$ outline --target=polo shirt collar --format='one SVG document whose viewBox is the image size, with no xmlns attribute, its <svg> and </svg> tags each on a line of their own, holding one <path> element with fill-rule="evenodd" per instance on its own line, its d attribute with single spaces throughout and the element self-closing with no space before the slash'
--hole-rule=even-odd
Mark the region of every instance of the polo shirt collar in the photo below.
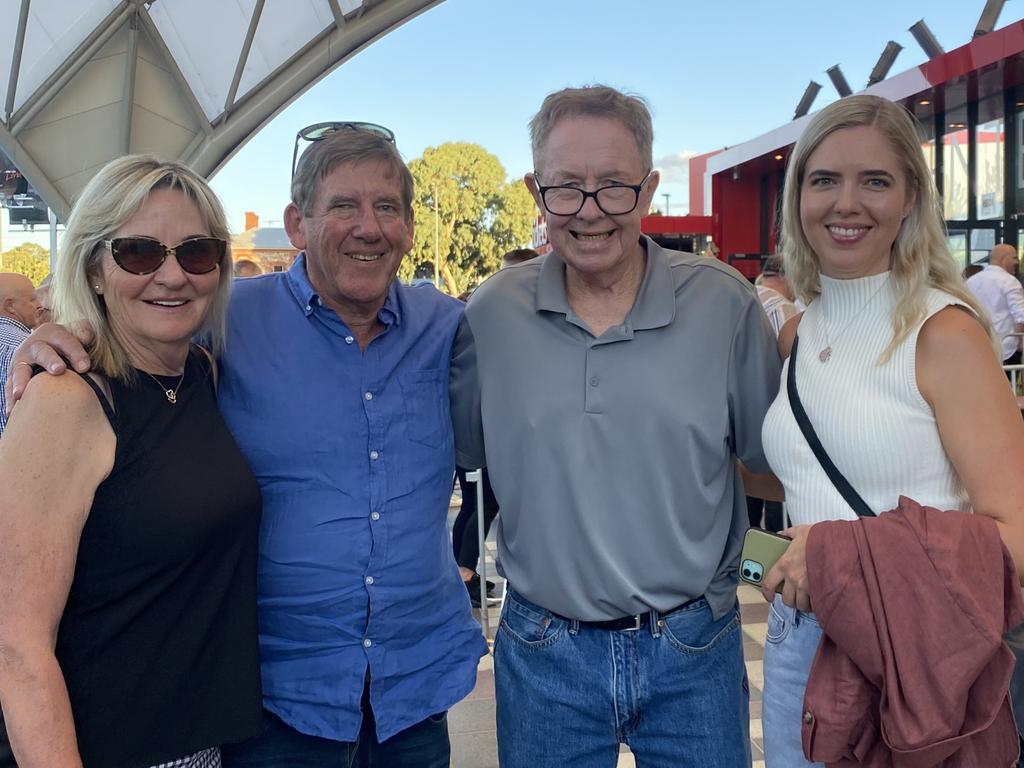
<svg viewBox="0 0 1024 768">
<path fill-rule="evenodd" d="M 310 316 L 320 304 L 320 297 L 309 280 L 306 268 L 306 255 L 303 250 L 298 255 L 286 274 L 289 288 L 293 297 L 306 317 Z M 402 314 L 399 281 L 396 277 L 389 286 L 385 302 L 378 314 L 379 319 L 386 325 L 396 324 L 400 326 Z"/>
<path fill-rule="evenodd" d="M 633 306 L 626 319 L 626 324 L 634 330 L 643 330 L 664 327 L 673 321 L 676 309 L 675 289 L 666 251 L 644 235 L 640 241 L 647 254 L 645 273 Z M 536 294 L 536 311 L 550 311 L 568 315 L 574 315 L 565 294 L 565 262 L 552 251 L 542 262 Z"/>
</svg>

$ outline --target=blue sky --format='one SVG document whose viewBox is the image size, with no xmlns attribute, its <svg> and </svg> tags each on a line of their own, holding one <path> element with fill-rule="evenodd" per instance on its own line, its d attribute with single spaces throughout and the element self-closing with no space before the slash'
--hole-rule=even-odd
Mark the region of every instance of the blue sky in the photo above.
<svg viewBox="0 0 1024 768">
<path fill-rule="evenodd" d="M 818 110 L 837 97 L 824 70 L 838 62 L 855 92 L 861 88 L 889 38 L 905 46 L 890 74 L 897 74 L 926 59 L 907 29 L 922 17 L 947 51 L 969 42 L 985 0 L 772 0 L 445 0 L 360 52 L 294 102 L 243 147 L 211 181 L 227 207 L 233 230 L 242 230 L 244 211 L 257 211 L 264 226 L 279 225 L 288 197 L 291 151 L 297 129 L 324 120 L 366 120 L 392 127 L 407 161 L 420 156 L 424 148 L 450 141 L 474 141 L 499 157 L 511 179 L 531 170 L 527 124 L 547 93 L 569 85 L 601 82 L 642 94 L 651 104 L 655 130 L 654 157 L 663 177 L 656 203 L 662 206 L 667 191 L 672 215 L 687 212 L 686 156 L 744 142 L 789 121 L 809 79 L 824 86 L 813 107 Z M 999 28 L 1024 17 L 1024 0 L 1009 1 L 1001 13 Z"/>
</svg>

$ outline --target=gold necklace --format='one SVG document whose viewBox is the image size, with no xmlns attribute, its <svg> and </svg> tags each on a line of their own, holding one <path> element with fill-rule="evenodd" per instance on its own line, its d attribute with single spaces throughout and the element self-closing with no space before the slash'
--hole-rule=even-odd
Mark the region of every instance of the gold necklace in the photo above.
<svg viewBox="0 0 1024 768">
<path fill-rule="evenodd" d="M 144 373 L 156 382 L 164 392 L 165 395 L 169 403 L 176 404 L 176 400 L 177 392 L 181 387 L 186 372 L 184 370 L 177 384 L 173 389 L 165 388 L 165 385 L 153 375 L 146 371 L 141 371 Z"/>
<path fill-rule="evenodd" d="M 827 363 L 832 355 L 833 350 L 832 343 L 839 340 L 873 301 L 889 281 L 888 275 L 859 309 L 854 314 L 851 318 L 840 330 L 840 331 L 831 342 L 828 326 L 828 322 L 823 313 L 822 322 L 822 327 L 825 337 L 826 345 L 818 354 L 818 358 L 821 363 Z"/>
</svg>

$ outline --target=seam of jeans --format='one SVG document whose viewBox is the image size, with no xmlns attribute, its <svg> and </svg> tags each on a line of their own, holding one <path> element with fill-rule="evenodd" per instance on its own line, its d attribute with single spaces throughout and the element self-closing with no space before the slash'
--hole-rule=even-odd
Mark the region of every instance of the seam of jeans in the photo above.
<svg viewBox="0 0 1024 768">
<path fill-rule="evenodd" d="M 773 645 L 777 645 L 784 641 L 792 629 L 792 623 L 784 613 L 780 613 L 776 608 L 774 604 L 769 604 L 769 612 L 765 642 Z M 779 625 L 779 629 L 777 634 L 773 634 L 772 629 L 773 625 L 773 621 Z"/>
<path fill-rule="evenodd" d="M 566 630 L 566 623 L 562 621 L 552 634 L 539 640 L 533 641 L 525 639 L 511 628 L 506 619 L 503 618 L 499 625 L 499 631 L 503 630 L 512 641 L 528 650 L 540 650 L 546 648 L 551 645 L 561 637 Z"/>
</svg>

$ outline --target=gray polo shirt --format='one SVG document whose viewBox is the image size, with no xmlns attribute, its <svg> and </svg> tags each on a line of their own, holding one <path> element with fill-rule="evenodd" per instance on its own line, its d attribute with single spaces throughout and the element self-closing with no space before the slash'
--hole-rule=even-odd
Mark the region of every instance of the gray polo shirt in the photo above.
<svg viewBox="0 0 1024 768">
<path fill-rule="evenodd" d="M 555 254 L 503 270 L 487 281 L 470 300 L 456 339 L 451 381 L 458 464 L 468 467 L 487 466 L 500 509 L 497 537 L 501 568 L 513 588 L 530 600 L 570 619 L 601 620 L 672 607 L 704 594 L 718 617 L 734 604 L 737 561 L 748 517 L 734 456 L 756 472 L 768 471 L 760 439 L 762 420 L 778 389 L 780 366 L 774 334 L 750 284 L 735 270 L 714 259 L 669 251 L 643 237 L 648 256 L 645 277 L 626 321 L 595 338 L 568 305 L 564 285 L 564 263 Z"/>
</svg>

